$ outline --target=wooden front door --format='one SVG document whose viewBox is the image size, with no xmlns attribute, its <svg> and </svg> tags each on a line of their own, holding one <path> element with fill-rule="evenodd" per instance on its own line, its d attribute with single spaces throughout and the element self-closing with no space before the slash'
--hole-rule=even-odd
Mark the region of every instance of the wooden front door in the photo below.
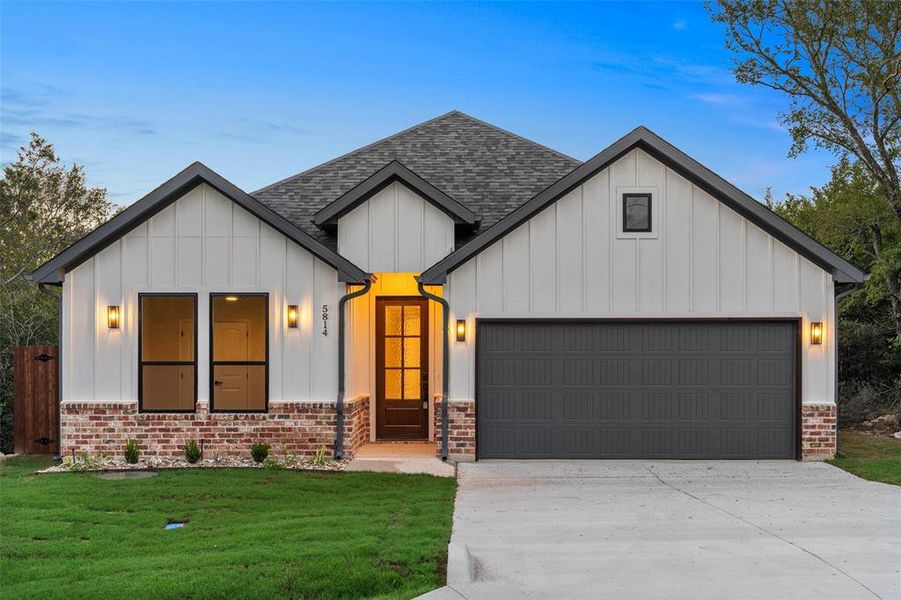
<svg viewBox="0 0 901 600">
<path fill-rule="evenodd" d="M 428 439 L 428 309 L 427 300 L 420 298 L 378 298 L 376 305 L 376 411 L 376 431 L 378 439 Z"/>
</svg>

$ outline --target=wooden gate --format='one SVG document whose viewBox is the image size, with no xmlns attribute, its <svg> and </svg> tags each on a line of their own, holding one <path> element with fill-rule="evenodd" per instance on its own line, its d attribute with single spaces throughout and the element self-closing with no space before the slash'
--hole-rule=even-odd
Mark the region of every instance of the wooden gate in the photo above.
<svg viewBox="0 0 901 600">
<path fill-rule="evenodd" d="M 49 345 L 37 345 L 14 348 L 14 453 L 38 453 L 59 454 L 58 425 L 58 347 Z"/>
</svg>

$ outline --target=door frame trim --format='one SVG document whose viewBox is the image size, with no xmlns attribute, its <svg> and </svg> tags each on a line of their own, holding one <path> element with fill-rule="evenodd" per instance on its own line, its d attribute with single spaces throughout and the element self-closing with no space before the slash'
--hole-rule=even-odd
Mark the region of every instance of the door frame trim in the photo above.
<svg viewBox="0 0 901 600">
<path fill-rule="evenodd" d="M 373 357 L 375 374 L 373 394 L 373 403 L 375 416 L 374 423 L 375 441 L 431 441 L 430 433 L 431 427 L 429 416 L 431 413 L 429 395 L 429 384 L 431 375 L 429 368 L 431 357 L 431 352 L 429 346 L 431 337 L 428 299 L 418 295 L 375 295 L 375 314 L 373 322 L 375 352 Z M 425 363 L 420 368 L 428 373 L 426 380 L 423 400 L 426 404 L 426 408 L 422 409 L 425 414 L 424 420 L 425 424 L 422 437 L 412 438 L 397 438 L 385 437 L 381 432 L 379 402 L 379 394 L 380 380 L 384 377 L 379 371 L 379 363 L 384 364 L 384 345 L 379 343 L 380 337 L 384 340 L 384 334 L 380 335 L 378 324 L 379 320 L 380 308 L 386 302 L 394 301 L 416 303 L 423 307 L 421 318 L 421 333 L 420 337 L 421 353 L 425 355 Z M 425 344 L 421 343 L 425 337 Z"/>
<path fill-rule="evenodd" d="M 788 323 L 793 325 L 795 360 L 795 395 L 794 460 L 802 461 L 802 387 L 803 317 L 798 316 L 748 317 L 574 317 L 527 317 L 523 318 L 509 317 L 478 317 L 474 319 L 475 350 L 474 357 L 474 395 L 475 439 L 475 460 L 479 461 L 479 386 L 480 380 L 479 357 L 482 342 L 478 331 L 481 324 L 502 323 L 546 323 L 550 324 L 583 323 L 698 323 L 753 322 Z M 721 460 L 750 460 L 736 458 L 730 459 L 726 458 Z"/>
</svg>

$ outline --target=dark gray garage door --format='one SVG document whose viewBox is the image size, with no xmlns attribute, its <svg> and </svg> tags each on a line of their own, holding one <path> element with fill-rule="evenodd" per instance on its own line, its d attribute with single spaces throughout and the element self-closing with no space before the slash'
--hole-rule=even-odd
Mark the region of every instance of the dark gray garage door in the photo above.
<svg viewBox="0 0 901 600">
<path fill-rule="evenodd" d="M 479 322 L 477 349 L 477 451 L 479 458 L 791 458 L 795 456 L 796 433 L 796 324 L 792 322 L 737 321 L 701 322 L 509 322 Z"/>
</svg>

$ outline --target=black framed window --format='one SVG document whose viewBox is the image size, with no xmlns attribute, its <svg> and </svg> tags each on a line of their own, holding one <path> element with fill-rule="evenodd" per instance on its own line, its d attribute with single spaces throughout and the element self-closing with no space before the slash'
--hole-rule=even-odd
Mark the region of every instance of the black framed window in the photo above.
<svg viewBox="0 0 901 600">
<path fill-rule="evenodd" d="M 139 294 L 138 300 L 139 358 L 138 388 L 139 408 L 140 412 L 194 412 L 197 394 L 196 362 L 197 352 L 197 294 Z"/>
<path fill-rule="evenodd" d="M 623 195 L 623 232 L 651 232 L 652 228 L 652 195 L 649 193 L 627 193 Z"/>
<path fill-rule="evenodd" d="M 220 293 L 210 295 L 210 380 L 211 412 L 266 412 L 268 408 L 268 294 L 263 293 L 243 294 Z"/>
</svg>

